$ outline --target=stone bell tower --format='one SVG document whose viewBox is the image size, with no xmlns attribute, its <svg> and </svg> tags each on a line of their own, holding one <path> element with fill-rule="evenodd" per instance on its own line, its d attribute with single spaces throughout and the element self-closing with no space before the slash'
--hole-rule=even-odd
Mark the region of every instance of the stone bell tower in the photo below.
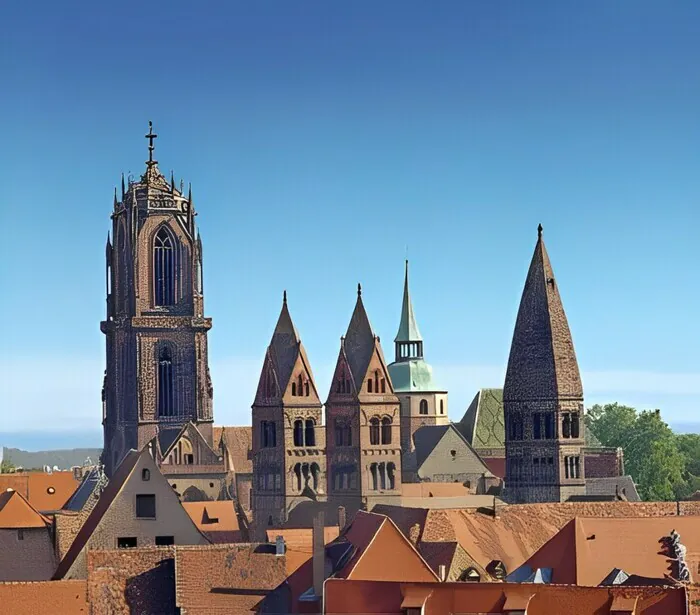
<svg viewBox="0 0 700 615">
<path fill-rule="evenodd" d="M 143 176 L 126 184 L 122 175 L 121 198 L 115 190 L 112 218 L 112 240 L 108 237 L 106 249 L 107 315 L 100 328 L 106 337 L 106 367 L 103 390 L 104 464 L 109 476 L 129 449 L 141 449 L 154 440 L 161 454 L 172 453 L 171 462 L 178 464 L 216 463 L 212 450 L 212 390 L 207 357 L 207 333 L 212 326 L 211 319 L 203 317 L 202 246 L 196 226 L 191 190 L 187 196 L 175 187 L 174 178 L 166 180 L 153 157 L 155 135 L 149 121 L 148 146 L 149 156 Z M 171 451 L 173 444 L 186 428 L 194 427 L 199 434 L 196 439 L 189 435 L 182 450 Z M 203 454 L 207 461 L 198 461 Z"/>
</svg>

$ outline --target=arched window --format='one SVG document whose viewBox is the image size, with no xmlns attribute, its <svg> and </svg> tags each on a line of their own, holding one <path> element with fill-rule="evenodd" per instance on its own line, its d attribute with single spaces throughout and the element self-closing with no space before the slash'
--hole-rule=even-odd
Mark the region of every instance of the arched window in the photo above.
<svg viewBox="0 0 700 615">
<path fill-rule="evenodd" d="M 368 392 L 371 393 L 373 392 L 373 382 L 371 378 L 367 381 Z"/>
<path fill-rule="evenodd" d="M 439 406 L 440 408 L 440 413 L 441 415 L 444 414 L 444 400 L 441 399 L 440 402 Z"/>
<path fill-rule="evenodd" d="M 378 445 L 380 442 L 380 420 L 376 417 L 370 418 L 370 445 Z"/>
<path fill-rule="evenodd" d="M 382 462 L 378 464 L 378 469 L 380 485 L 381 490 L 386 490 L 386 463 Z"/>
<path fill-rule="evenodd" d="M 295 483 L 296 489 L 299 493 L 300 492 L 302 488 L 301 479 L 301 464 L 297 463 L 294 467 Z"/>
<path fill-rule="evenodd" d="M 175 413 L 174 392 L 173 383 L 174 385 L 172 358 L 170 350 L 168 347 L 161 348 L 158 360 L 158 414 L 161 416 L 173 416 Z"/>
<path fill-rule="evenodd" d="M 571 413 L 571 438 L 579 438 L 580 436 L 579 421 L 579 417 L 578 413 Z"/>
<path fill-rule="evenodd" d="M 396 468 L 394 462 L 389 462 L 387 465 L 387 473 L 389 489 L 394 491 L 395 487 L 395 472 Z"/>
<path fill-rule="evenodd" d="M 376 462 L 371 464 L 370 463 L 371 483 L 371 489 L 376 491 L 378 487 L 378 471 Z"/>
<path fill-rule="evenodd" d="M 312 487 L 314 492 L 318 492 L 319 488 L 320 466 L 316 463 L 312 463 L 310 467 L 312 479 Z"/>
<path fill-rule="evenodd" d="M 293 437 L 294 446 L 298 447 L 302 447 L 304 445 L 303 420 L 299 419 L 294 420 Z"/>
<path fill-rule="evenodd" d="M 302 396 L 303 394 L 303 385 L 301 373 L 298 377 L 297 382 L 297 392 L 298 396 Z"/>
<path fill-rule="evenodd" d="M 175 304 L 175 269 L 174 242 L 171 235 L 165 227 L 162 227 L 155 237 L 154 244 L 154 304 L 157 306 L 170 306 Z"/>
<path fill-rule="evenodd" d="M 427 415 L 428 413 L 428 404 L 427 400 L 423 399 L 420 401 L 419 408 L 419 413 L 422 415 Z"/>
<path fill-rule="evenodd" d="M 392 435 L 391 431 L 392 427 L 392 419 L 389 417 L 383 417 L 381 421 L 381 444 L 391 444 Z"/>
<path fill-rule="evenodd" d="M 564 438 L 571 438 L 571 422 L 569 413 L 565 413 L 563 416 L 562 427 L 562 434 Z"/>
<path fill-rule="evenodd" d="M 384 393 L 386 392 L 386 381 L 385 379 L 381 379 L 381 392 Z"/>
<path fill-rule="evenodd" d="M 309 487 L 310 475 L 309 465 L 308 463 L 304 463 L 301 468 L 303 481 L 303 487 L 305 488 Z"/>
<path fill-rule="evenodd" d="M 270 447 L 276 447 L 276 424 L 270 420 L 268 423 L 268 441 Z"/>
<path fill-rule="evenodd" d="M 379 383 L 379 372 L 377 369 L 375 372 L 374 380 L 375 384 L 374 389 L 375 387 L 375 392 L 378 393 L 380 392 Z"/>
<path fill-rule="evenodd" d="M 186 438 L 182 438 L 179 443 L 178 447 L 180 451 L 180 455 L 181 463 L 187 465 L 194 465 L 194 457 L 192 443 Z"/>
<path fill-rule="evenodd" d="M 307 398 L 310 394 L 310 390 L 309 381 L 306 381 L 305 384 L 305 391 L 304 393 Z"/>
<path fill-rule="evenodd" d="M 296 396 L 297 394 L 296 383 L 294 382 L 292 382 L 291 389 L 291 394 L 292 396 Z"/>
<path fill-rule="evenodd" d="M 305 422 L 305 435 L 304 433 L 305 446 L 310 447 L 315 447 L 315 423 L 313 419 L 307 419 Z"/>
</svg>

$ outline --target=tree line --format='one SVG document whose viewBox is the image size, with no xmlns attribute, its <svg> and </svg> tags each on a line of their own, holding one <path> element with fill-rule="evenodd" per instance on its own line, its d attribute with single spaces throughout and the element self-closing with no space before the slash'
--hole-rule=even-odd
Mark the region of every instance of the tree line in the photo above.
<svg viewBox="0 0 700 615">
<path fill-rule="evenodd" d="M 638 411 L 634 408 L 616 403 L 591 406 L 586 415 L 586 427 L 605 447 L 621 447 L 624 452 L 625 473 L 632 476 L 642 501 L 663 501 L 684 500 L 700 489 L 700 434 L 677 434 L 664 422 L 659 409 Z"/>
</svg>

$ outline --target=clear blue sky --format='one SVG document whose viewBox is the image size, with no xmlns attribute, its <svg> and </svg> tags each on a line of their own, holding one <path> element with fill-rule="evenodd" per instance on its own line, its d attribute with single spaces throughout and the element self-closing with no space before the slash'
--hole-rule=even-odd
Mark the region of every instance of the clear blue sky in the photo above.
<svg viewBox="0 0 700 615">
<path fill-rule="evenodd" d="M 403 260 L 408 246 L 414 304 L 436 378 L 450 390 L 450 415 L 457 421 L 478 387 L 501 386 L 522 286 L 541 221 L 567 311 L 589 403 L 617 400 L 643 407 L 660 407 L 669 421 L 695 421 L 700 404 L 700 303 L 698 226 L 700 222 L 700 5 L 697 1 L 455 2 L 270 2 L 13 2 L 0 7 L 0 184 L 1 188 L 0 431 L 55 429 L 99 430 L 104 341 L 98 327 L 105 310 L 103 257 L 114 188 L 122 171 L 141 174 L 147 154 L 144 136 L 150 118 L 158 134 L 156 156 L 164 173 L 191 181 L 204 245 L 205 308 L 215 322 L 209 338 L 217 423 L 247 423 L 263 354 L 279 312 L 283 288 L 324 395 L 361 280 L 369 315 L 389 357 L 400 311 Z"/>
</svg>

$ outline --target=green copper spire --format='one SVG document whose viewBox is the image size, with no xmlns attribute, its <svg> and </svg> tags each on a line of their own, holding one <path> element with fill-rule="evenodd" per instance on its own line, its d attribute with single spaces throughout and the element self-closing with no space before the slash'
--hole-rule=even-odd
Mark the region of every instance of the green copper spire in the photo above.
<svg viewBox="0 0 700 615">
<path fill-rule="evenodd" d="M 423 341 L 415 317 L 409 291 L 408 278 L 408 259 L 405 262 L 405 275 L 403 299 L 401 317 L 399 329 L 394 341 L 395 341 L 396 362 L 419 358 L 423 358 Z"/>
<path fill-rule="evenodd" d="M 394 341 L 397 342 L 421 342 L 422 338 L 415 317 L 409 291 L 408 280 L 408 259 L 405 262 L 405 276 L 403 300 L 400 324 L 398 332 Z"/>
</svg>

